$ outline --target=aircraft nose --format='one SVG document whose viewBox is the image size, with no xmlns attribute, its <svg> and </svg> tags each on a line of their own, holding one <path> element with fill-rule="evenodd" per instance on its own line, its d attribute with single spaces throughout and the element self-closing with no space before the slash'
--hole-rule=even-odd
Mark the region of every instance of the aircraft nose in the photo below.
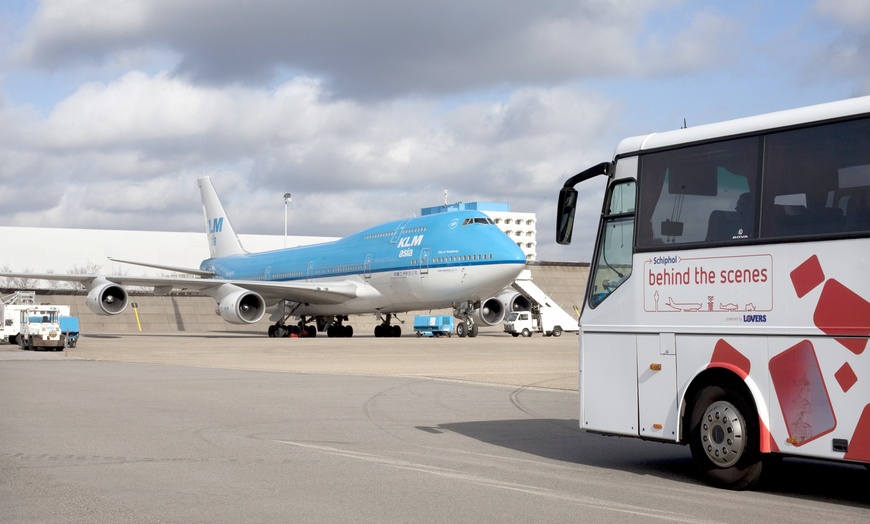
<svg viewBox="0 0 870 524">
<path fill-rule="evenodd" d="M 506 239 L 507 243 L 505 247 L 504 253 L 506 261 L 515 262 L 526 262 L 526 257 L 521 247 L 508 237 Z"/>
</svg>

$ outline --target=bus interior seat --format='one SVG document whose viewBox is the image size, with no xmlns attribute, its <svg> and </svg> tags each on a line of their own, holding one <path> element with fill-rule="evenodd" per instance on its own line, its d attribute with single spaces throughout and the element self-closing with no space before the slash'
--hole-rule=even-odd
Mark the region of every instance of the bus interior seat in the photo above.
<svg viewBox="0 0 870 524">
<path fill-rule="evenodd" d="M 793 236 L 801 233 L 805 221 L 806 207 L 802 205 L 785 205 L 773 204 L 774 216 L 774 222 L 776 226 L 776 232 L 772 236 Z"/>
<path fill-rule="evenodd" d="M 846 208 L 844 231 L 865 231 L 870 230 L 870 207 L 868 207 L 866 196 L 861 195 L 853 195 L 848 200 Z"/>
<path fill-rule="evenodd" d="M 739 214 L 734 211 L 713 210 L 708 220 L 708 227 L 705 241 L 712 242 L 726 240 L 732 240 L 740 228 L 740 221 Z"/>
<path fill-rule="evenodd" d="M 809 207 L 805 216 L 805 225 L 802 233 L 807 234 L 835 233 L 844 230 L 844 216 L 842 210 L 836 207 L 832 208 L 824 207 L 815 208 Z"/>
</svg>

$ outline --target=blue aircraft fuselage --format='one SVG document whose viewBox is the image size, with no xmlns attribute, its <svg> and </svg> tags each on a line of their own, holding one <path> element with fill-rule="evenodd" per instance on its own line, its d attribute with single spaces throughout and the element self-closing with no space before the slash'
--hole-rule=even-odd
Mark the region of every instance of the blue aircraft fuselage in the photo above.
<svg viewBox="0 0 870 524">
<path fill-rule="evenodd" d="M 355 282 L 360 288 L 359 297 L 339 304 L 314 306 L 303 304 L 297 312 L 310 315 L 349 314 L 377 310 L 388 312 L 454 306 L 455 296 L 464 296 L 470 299 L 484 299 L 498 292 L 524 268 L 526 260 L 523 251 L 483 213 L 475 211 L 458 211 L 423 216 L 385 223 L 332 242 L 258 253 L 249 253 L 209 259 L 202 262 L 201 270 L 214 272 L 215 278 L 272 282 Z"/>
</svg>

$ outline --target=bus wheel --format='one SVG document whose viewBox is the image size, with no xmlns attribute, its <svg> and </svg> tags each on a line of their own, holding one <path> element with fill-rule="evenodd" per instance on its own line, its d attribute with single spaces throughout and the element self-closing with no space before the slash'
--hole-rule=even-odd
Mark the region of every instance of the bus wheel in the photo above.
<svg viewBox="0 0 870 524">
<path fill-rule="evenodd" d="M 759 430 L 757 413 L 750 403 L 737 391 L 726 386 L 709 386 L 698 392 L 693 403 L 689 427 L 689 443 L 694 461 L 708 482 L 716 486 L 731 489 L 745 489 L 755 484 L 761 476 L 762 464 L 759 442 Z"/>
</svg>

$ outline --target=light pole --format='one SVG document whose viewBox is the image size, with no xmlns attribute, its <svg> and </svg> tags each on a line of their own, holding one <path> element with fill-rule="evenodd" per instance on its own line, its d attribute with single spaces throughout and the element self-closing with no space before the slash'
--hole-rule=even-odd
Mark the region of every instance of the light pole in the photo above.
<svg viewBox="0 0 870 524">
<path fill-rule="evenodd" d="M 288 211 L 288 204 L 292 199 L 292 194 L 288 192 L 289 193 L 284 193 L 284 247 L 287 247 Z"/>
</svg>

